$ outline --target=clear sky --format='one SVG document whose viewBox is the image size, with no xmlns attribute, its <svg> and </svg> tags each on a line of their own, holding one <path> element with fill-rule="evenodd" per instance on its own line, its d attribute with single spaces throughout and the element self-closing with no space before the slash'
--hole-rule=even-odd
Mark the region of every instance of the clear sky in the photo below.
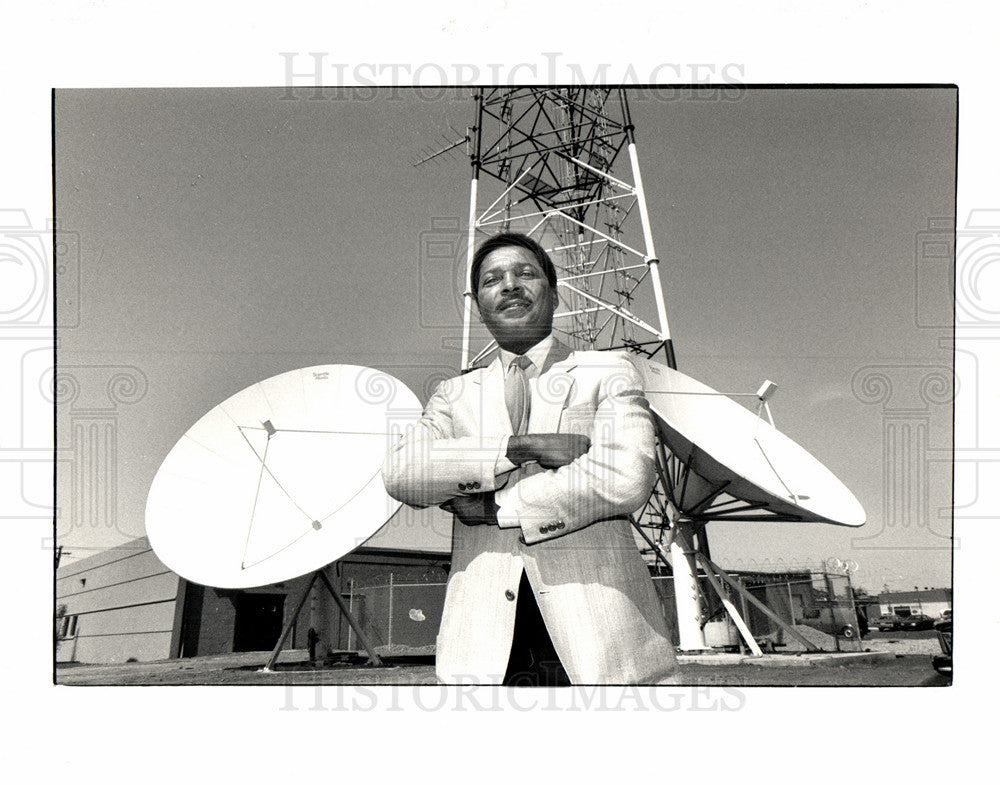
<svg viewBox="0 0 1000 785">
<path fill-rule="evenodd" d="M 79 238 L 79 320 L 59 333 L 59 363 L 86 382 L 78 399 L 59 410 L 60 446 L 73 448 L 74 430 L 101 408 L 114 424 L 109 517 L 88 516 L 70 465 L 60 465 L 60 539 L 77 557 L 142 535 L 146 493 L 160 463 L 181 434 L 218 402 L 259 380 L 293 368 L 329 363 L 367 364 L 394 373 L 426 401 L 433 381 L 458 370 L 461 315 L 455 286 L 461 278 L 470 168 L 462 150 L 416 169 L 411 162 L 472 122 L 470 90 L 331 92 L 314 101 L 312 91 L 199 89 L 195 90 L 58 90 L 56 97 L 56 190 L 59 227 Z M 938 263 L 917 255 L 930 220 L 954 216 L 956 102 L 953 90 L 751 90 L 735 94 L 635 93 L 630 101 L 679 369 L 723 392 L 753 392 L 766 377 L 780 385 L 771 403 L 777 426 L 830 467 L 858 495 L 870 522 L 860 531 L 813 524 L 711 524 L 712 557 L 726 567 L 752 569 L 816 564 L 829 556 L 859 562 L 855 583 L 871 590 L 950 585 L 951 408 L 940 382 L 950 387 L 950 292 Z M 145 393 L 111 406 L 100 398 L 117 372 L 133 375 Z M 652 321 L 648 302 L 635 309 Z"/>
</svg>

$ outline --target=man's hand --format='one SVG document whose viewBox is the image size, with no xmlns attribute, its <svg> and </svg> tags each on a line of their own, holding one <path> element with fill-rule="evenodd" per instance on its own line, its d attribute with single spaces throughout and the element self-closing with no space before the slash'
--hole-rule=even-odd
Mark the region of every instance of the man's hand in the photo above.
<svg viewBox="0 0 1000 785">
<path fill-rule="evenodd" d="M 591 445 L 590 439 L 583 435 L 564 433 L 552 433 L 548 434 L 530 434 L 509 437 L 506 456 L 512 463 L 519 465 L 536 460 L 544 469 L 555 469 L 569 464 L 588 451 Z"/>
<path fill-rule="evenodd" d="M 495 502 L 494 492 L 455 497 L 439 507 L 458 516 L 462 523 L 469 525 L 497 524 L 497 512 L 500 508 Z"/>
</svg>

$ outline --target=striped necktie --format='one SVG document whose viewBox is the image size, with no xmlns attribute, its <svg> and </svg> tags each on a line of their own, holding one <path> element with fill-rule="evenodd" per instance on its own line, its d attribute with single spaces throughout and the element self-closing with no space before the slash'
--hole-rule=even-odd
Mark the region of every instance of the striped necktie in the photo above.
<svg viewBox="0 0 1000 785">
<path fill-rule="evenodd" d="M 534 364 L 527 356 L 519 356 L 512 361 L 505 380 L 505 399 L 513 431 L 516 436 L 526 433 L 530 410 L 530 389 L 526 370 Z"/>
</svg>

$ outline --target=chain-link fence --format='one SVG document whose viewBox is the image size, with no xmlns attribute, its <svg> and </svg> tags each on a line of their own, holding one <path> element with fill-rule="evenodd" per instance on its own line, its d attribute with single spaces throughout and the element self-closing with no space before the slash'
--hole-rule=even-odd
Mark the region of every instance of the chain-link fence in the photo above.
<svg viewBox="0 0 1000 785">
<path fill-rule="evenodd" d="M 740 591 L 719 580 L 726 596 L 742 617 L 756 642 L 765 650 L 796 652 L 812 648 L 827 651 L 861 651 L 861 637 L 867 630 L 866 622 L 856 606 L 849 576 L 821 571 L 799 571 L 786 573 L 734 572 L 729 574 L 740 587 Z M 702 575 L 698 582 L 700 592 L 701 622 L 706 645 L 713 649 L 747 651 L 748 647 L 715 591 Z M 677 628 L 673 578 L 661 575 L 653 578 L 676 645 L 680 643 Z M 753 600 L 765 606 L 770 614 L 761 609 Z"/>
<path fill-rule="evenodd" d="M 391 572 L 388 582 L 360 586 L 351 580 L 345 597 L 349 609 L 380 656 L 424 656 L 433 654 L 443 606 L 446 584 L 441 582 L 433 583 L 396 582 Z M 341 635 L 340 647 L 349 651 L 361 650 L 362 646 L 350 625 L 343 625 Z"/>
<path fill-rule="evenodd" d="M 796 652 L 815 649 L 826 651 L 861 651 L 861 636 L 868 630 L 863 615 L 857 608 L 849 576 L 821 571 L 802 571 L 785 573 L 735 572 L 729 574 L 747 595 L 722 582 L 727 597 L 743 618 L 756 642 L 767 652 Z M 444 602 L 446 583 L 398 582 L 390 572 L 387 581 L 362 585 L 350 579 L 344 595 L 350 610 L 379 654 L 389 656 L 432 656 Z M 703 629 L 707 646 L 717 650 L 748 651 L 746 644 L 718 596 L 705 577 L 699 579 Z M 673 581 L 669 575 L 652 577 L 675 645 L 679 645 Z M 345 623 L 341 628 L 338 646 L 341 650 L 360 651 L 362 646 L 353 630 Z M 766 606 L 773 616 L 765 612 L 746 595 Z"/>
</svg>

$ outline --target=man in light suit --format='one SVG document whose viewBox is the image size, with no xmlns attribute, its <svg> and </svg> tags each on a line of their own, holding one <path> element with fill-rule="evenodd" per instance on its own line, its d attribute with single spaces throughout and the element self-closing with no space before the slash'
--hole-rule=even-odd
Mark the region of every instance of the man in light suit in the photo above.
<svg viewBox="0 0 1000 785">
<path fill-rule="evenodd" d="M 634 540 L 628 516 L 645 502 L 654 484 L 654 428 L 638 373 L 624 352 L 571 351 L 551 336 L 553 315 L 558 305 L 555 268 L 543 248 L 524 235 L 502 234 L 486 240 L 473 257 L 471 281 L 481 319 L 501 348 L 492 364 L 440 384 L 420 419 L 388 455 L 382 472 L 386 488 L 394 498 L 418 507 L 438 505 L 454 513 L 453 559 L 437 646 L 437 678 L 446 683 L 560 684 L 560 673 L 574 684 L 626 684 L 668 682 L 677 667 L 658 596 Z M 555 659 L 557 671 L 545 666 Z"/>
</svg>

